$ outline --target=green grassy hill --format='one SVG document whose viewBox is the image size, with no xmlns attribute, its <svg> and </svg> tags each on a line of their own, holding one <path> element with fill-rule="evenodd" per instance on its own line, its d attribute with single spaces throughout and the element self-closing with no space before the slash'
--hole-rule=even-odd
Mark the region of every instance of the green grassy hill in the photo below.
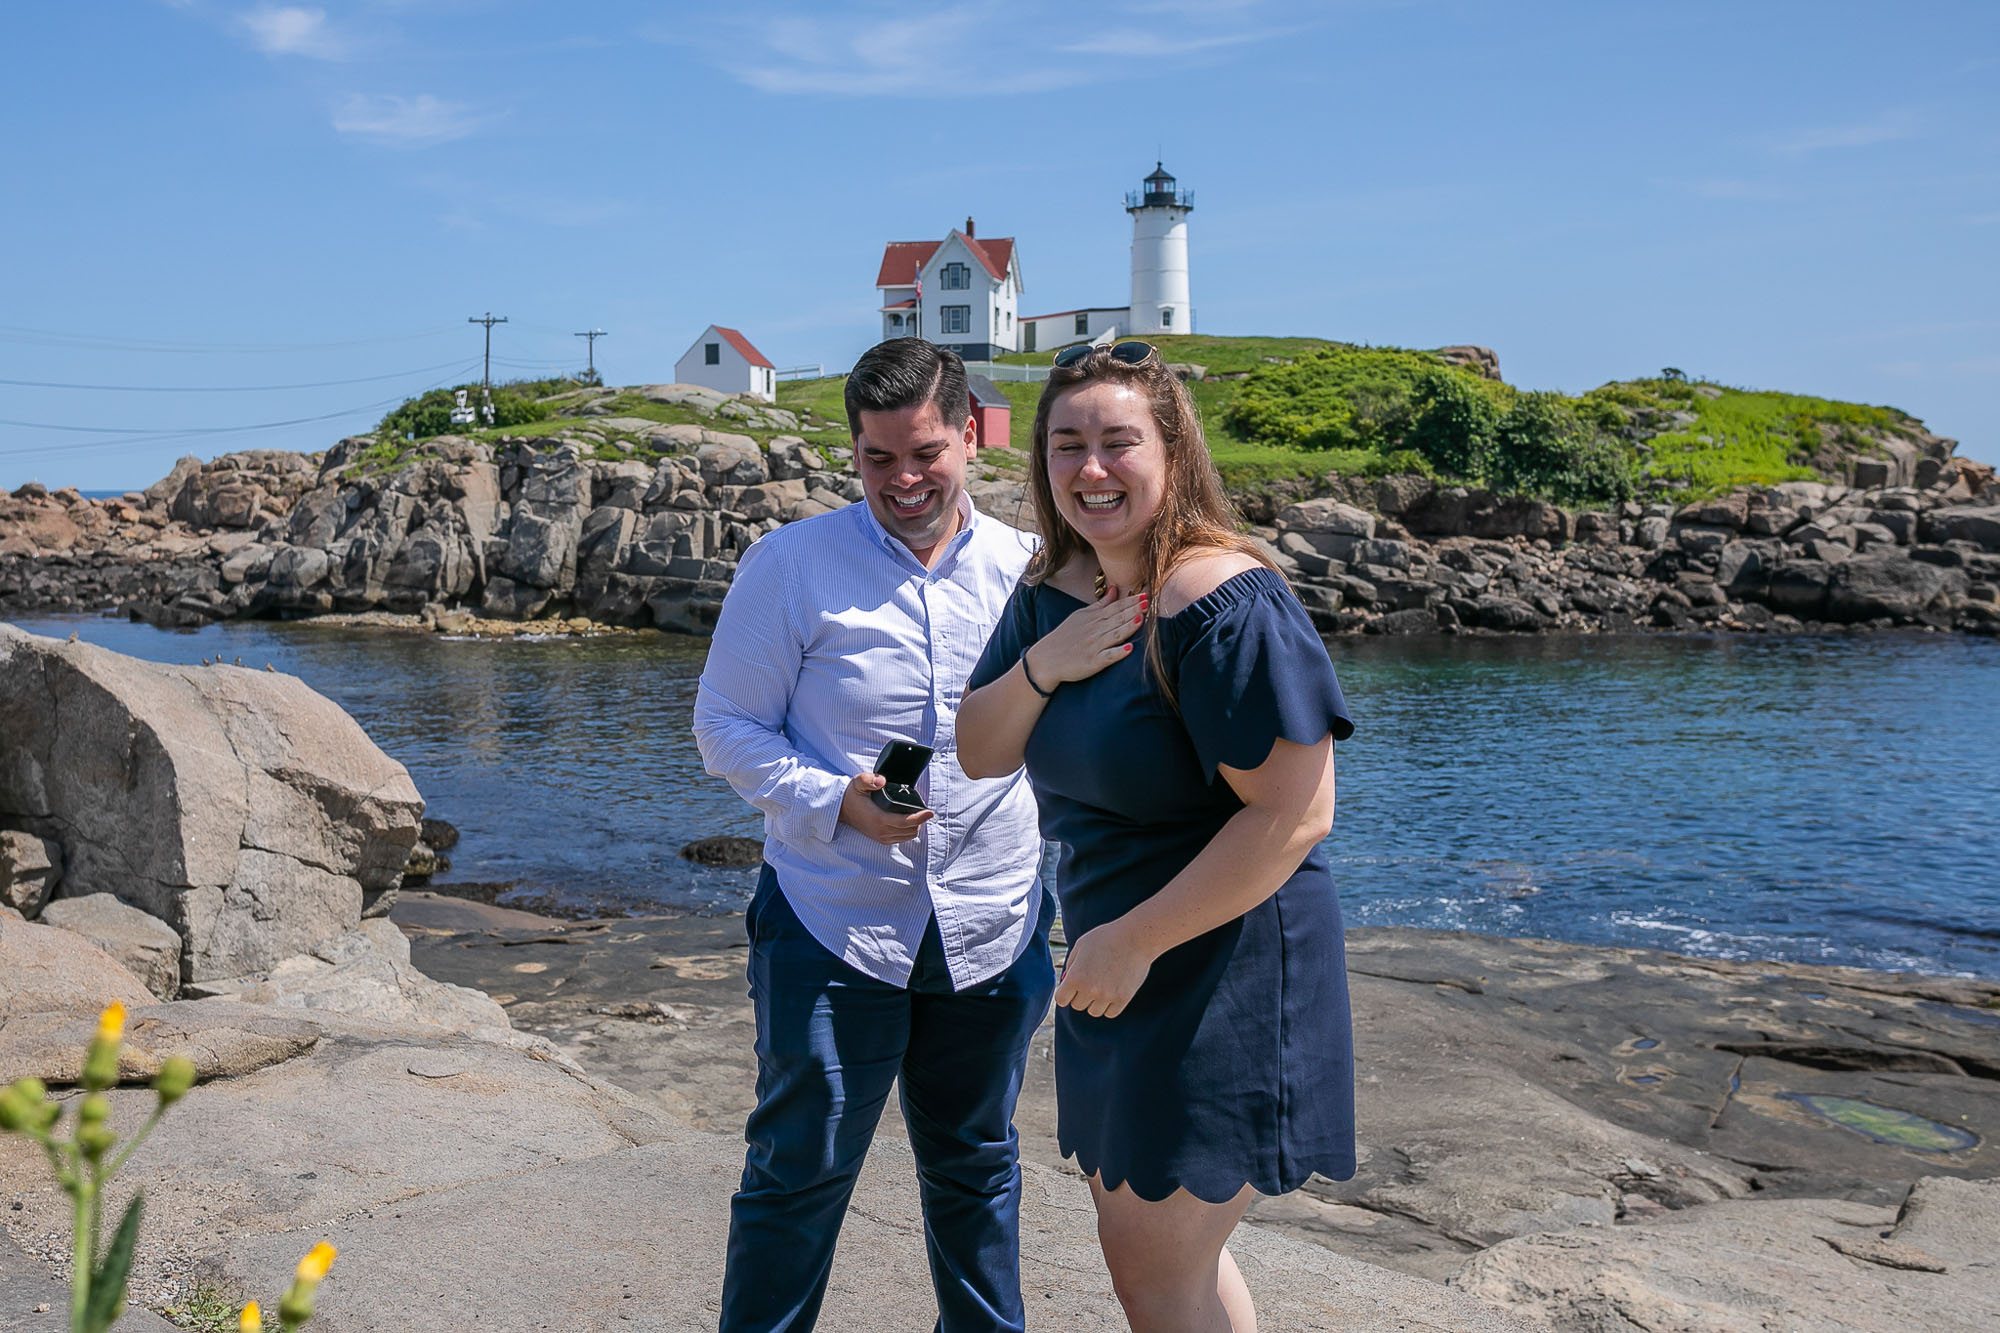
<svg viewBox="0 0 2000 1333">
<path fill-rule="evenodd" d="M 1334 473 L 1368 475 L 1416 472 L 1579 504 L 1598 504 L 1643 494 L 1709 495 L 1741 485 L 1837 475 L 1847 460 L 1879 453 L 1886 438 L 1925 436 L 1921 423 L 1895 409 L 1688 380 L 1677 371 L 1611 383 L 1578 395 L 1518 390 L 1429 351 L 1365 347 L 1319 339 L 1182 335 L 1150 338 L 1168 360 L 1204 368 L 1189 384 L 1219 470 L 1234 489 Z M 695 424 L 747 434 L 763 442 L 780 433 L 846 443 L 842 376 L 779 384 L 777 406 L 799 423 L 713 416 L 692 406 L 654 402 L 635 390 L 587 391 L 566 381 L 504 386 L 500 427 L 470 433 L 481 439 L 548 435 L 583 427 L 605 436 L 604 457 L 649 456 L 618 447 L 638 439 L 604 418 Z M 985 455 L 989 471 L 1023 471 L 1041 384 L 1001 381 L 999 386 L 1013 404 L 1012 449 Z M 425 434 L 441 427 L 416 408 L 427 397 L 391 414 L 372 463 L 390 467 L 411 446 L 389 432 Z M 1008 356 L 1007 364 L 1047 365 L 1048 353 Z M 596 416 L 579 415 L 589 401 Z"/>
<path fill-rule="evenodd" d="M 1846 456 L 1877 454 L 1882 437 L 1922 434 L 1922 424 L 1896 409 L 1686 380 L 1676 372 L 1608 384 L 1580 395 L 1525 393 L 1422 350 L 1360 347 L 1321 339 L 1184 335 L 1149 338 L 1169 361 L 1200 365 L 1206 374 L 1189 384 L 1219 469 L 1233 488 L 1334 472 L 1368 475 L 1412 471 L 1551 495 L 1574 503 L 1600 502 L 1632 493 L 1666 490 L 1701 496 L 1740 486 L 1832 475 Z M 780 385 L 780 404 L 807 407 L 824 419 L 840 420 L 841 378 Z M 1017 452 L 1028 448 L 1040 384 L 1002 382 L 999 386 L 1013 404 L 1012 437 Z M 1008 355 L 1003 363 L 1047 365 L 1048 353 Z"/>
</svg>

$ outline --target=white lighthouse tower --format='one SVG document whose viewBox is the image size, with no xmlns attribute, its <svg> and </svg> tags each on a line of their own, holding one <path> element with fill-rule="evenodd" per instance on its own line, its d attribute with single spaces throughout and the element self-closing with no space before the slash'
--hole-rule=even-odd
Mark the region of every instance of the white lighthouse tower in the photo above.
<svg viewBox="0 0 2000 1333">
<path fill-rule="evenodd" d="M 1155 171 L 1143 180 L 1141 191 L 1126 194 L 1126 208 L 1134 223 L 1131 257 L 1131 281 L 1130 332 L 1137 334 L 1175 334 L 1195 331 L 1190 294 L 1187 217 L 1193 206 L 1191 192 L 1179 188 L 1175 180 L 1157 161 Z"/>
</svg>

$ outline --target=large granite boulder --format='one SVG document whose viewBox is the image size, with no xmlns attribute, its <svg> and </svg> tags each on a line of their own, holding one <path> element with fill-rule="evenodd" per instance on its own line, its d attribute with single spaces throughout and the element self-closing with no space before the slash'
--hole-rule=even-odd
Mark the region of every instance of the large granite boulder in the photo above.
<svg viewBox="0 0 2000 1333">
<path fill-rule="evenodd" d="M 41 922 L 85 937 L 140 978 L 152 994 L 163 1000 L 173 1000 L 180 990 L 182 938 L 159 917 L 121 902 L 110 893 L 94 893 L 76 897 L 65 897 L 49 903 L 40 915 Z"/>
<path fill-rule="evenodd" d="M 1966 540 L 1976 543 L 1987 551 L 2000 551 L 2000 505 L 1947 507 L 1932 511 L 1925 516 L 1924 524 L 1927 540 L 1940 543 L 1951 540 Z"/>
<path fill-rule="evenodd" d="M 0 626 L 0 818 L 30 830 L 63 831 L 66 894 L 110 893 L 161 918 L 184 939 L 184 980 L 240 976 L 310 950 L 356 928 L 365 891 L 393 888 L 417 838 L 422 801 L 403 766 L 381 752 L 348 714 L 292 676 L 237 668 L 156 665 L 80 643 L 59 642 Z"/>
<path fill-rule="evenodd" d="M 1827 612 L 1828 618 L 1848 623 L 1884 617 L 1902 621 L 1915 619 L 1943 594 L 1951 583 L 1951 572 L 1930 563 L 1912 560 L 1899 550 L 1871 551 L 1836 566 L 1829 580 Z"/>
<path fill-rule="evenodd" d="M 44 1013 L 95 1013 L 114 1000 L 133 1006 L 151 1005 L 155 998 L 133 974 L 85 938 L 53 927 L 0 917 L 0 1030 L 21 1016 Z"/>
</svg>

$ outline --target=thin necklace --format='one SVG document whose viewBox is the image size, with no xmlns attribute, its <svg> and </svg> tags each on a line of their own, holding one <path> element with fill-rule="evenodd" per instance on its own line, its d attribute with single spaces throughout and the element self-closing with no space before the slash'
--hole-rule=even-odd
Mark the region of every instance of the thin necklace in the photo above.
<svg viewBox="0 0 2000 1333">
<path fill-rule="evenodd" d="M 1105 596 L 1108 584 L 1105 572 L 1101 568 L 1093 577 L 1093 594 L 1095 599 L 1100 600 Z"/>
</svg>

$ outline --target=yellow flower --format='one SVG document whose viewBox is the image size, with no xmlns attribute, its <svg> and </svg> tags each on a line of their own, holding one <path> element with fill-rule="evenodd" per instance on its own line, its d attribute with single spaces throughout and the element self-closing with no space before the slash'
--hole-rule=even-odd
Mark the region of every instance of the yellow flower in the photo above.
<svg viewBox="0 0 2000 1333">
<path fill-rule="evenodd" d="M 336 1248 L 323 1240 L 314 1246 L 300 1261 L 296 1270 L 296 1277 L 299 1282 L 315 1285 L 324 1280 L 337 1254 Z"/>
<path fill-rule="evenodd" d="M 239 1318 L 239 1333 L 261 1333 L 264 1327 L 259 1304 L 253 1300 L 244 1307 Z"/>
<path fill-rule="evenodd" d="M 98 1032 L 98 1040 L 106 1042 L 117 1042 L 122 1039 L 127 1019 L 127 1008 L 122 1002 L 114 1001 L 104 1009 L 100 1017 Z"/>
</svg>

